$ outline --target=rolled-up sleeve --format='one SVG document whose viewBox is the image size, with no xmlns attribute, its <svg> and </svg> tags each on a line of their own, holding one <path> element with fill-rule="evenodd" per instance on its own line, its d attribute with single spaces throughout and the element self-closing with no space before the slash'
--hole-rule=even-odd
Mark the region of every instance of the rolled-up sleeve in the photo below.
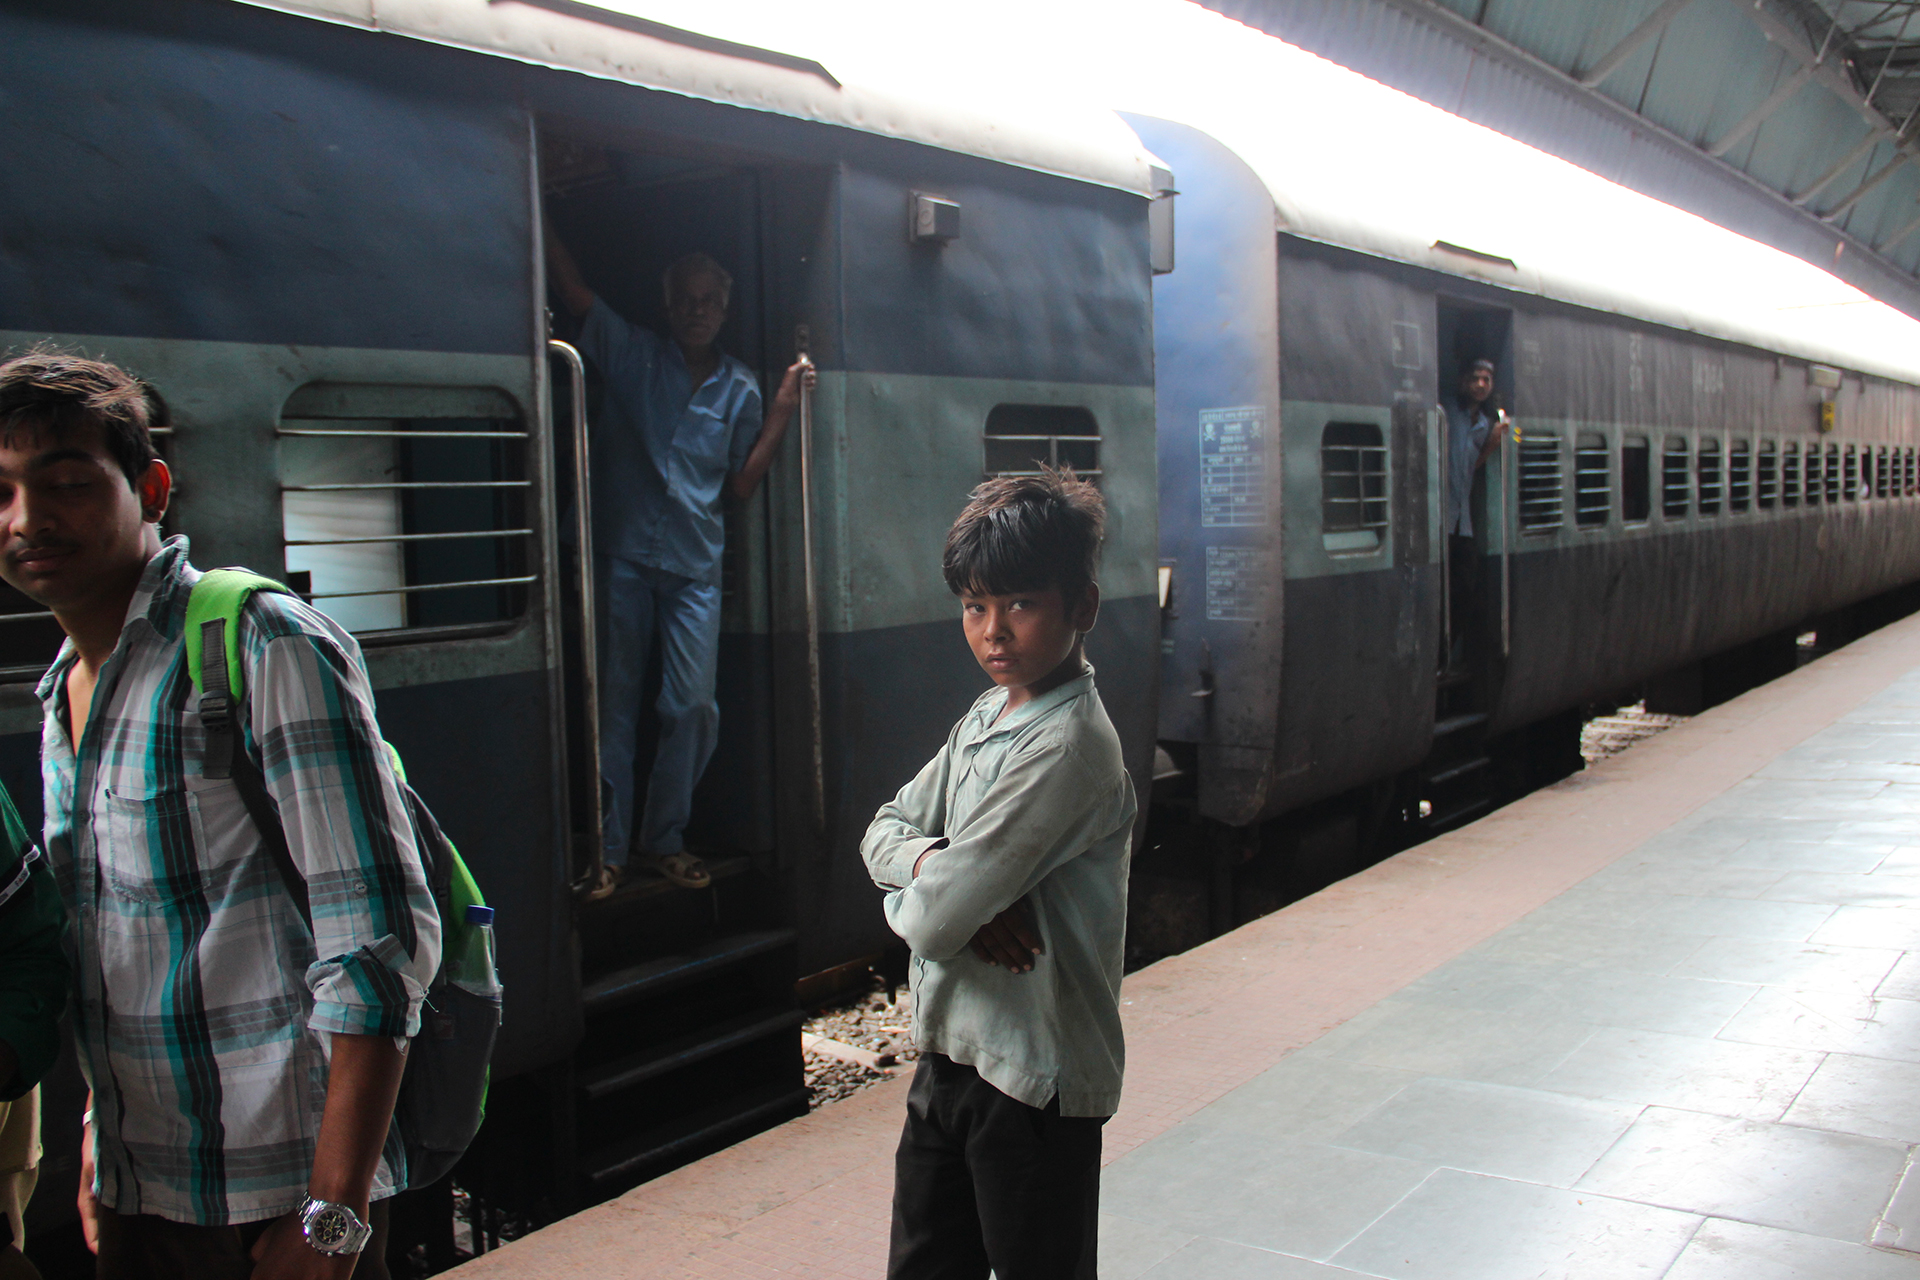
<svg viewBox="0 0 1920 1280">
<path fill-rule="evenodd" d="M 425 991 L 439 963 L 441 928 L 399 780 L 378 729 L 372 694 L 356 645 L 343 634 L 301 632 L 270 637 L 248 679 L 251 723 L 269 793 L 278 807 L 293 862 L 306 880 L 317 958 L 305 975 L 314 1003 L 309 1024 L 315 1031 L 400 1037 L 417 1033 Z"/>
<path fill-rule="evenodd" d="M 945 832 L 949 845 L 926 863 L 920 875 L 887 896 L 885 907 L 889 925 L 922 959 L 943 960 L 959 955 L 980 928 L 1027 893 L 1056 868 L 1084 851 L 1111 826 L 1112 790 L 1058 735 L 1048 734 L 1011 756 L 961 828 Z"/>
</svg>

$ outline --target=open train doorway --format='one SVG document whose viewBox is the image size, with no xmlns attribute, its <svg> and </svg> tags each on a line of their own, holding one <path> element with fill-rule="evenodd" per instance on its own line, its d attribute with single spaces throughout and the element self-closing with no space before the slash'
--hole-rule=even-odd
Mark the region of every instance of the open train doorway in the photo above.
<svg viewBox="0 0 1920 1280">
<path fill-rule="evenodd" d="M 1501 522 L 1504 488 L 1496 480 L 1510 442 L 1498 439 L 1501 424 L 1513 400 L 1512 311 L 1474 306 L 1442 299 L 1438 305 L 1436 366 L 1439 398 L 1445 417 L 1440 441 L 1446 556 L 1447 607 L 1443 670 L 1455 687 L 1471 688 L 1468 698 L 1483 705 L 1486 666 L 1498 650 L 1500 610 L 1506 585 L 1498 571 L 1500 550 L 1505 547 Z"/>
<path fill-rule="evenodd" d="M 768 279 L 780 271 L 768 205 L 793 209 L 794 173 L 685 139 L 609 133 L 545 120 L 538 155 L 551 332 L 584 357 L 587 488 L 579 486 L 567 363 L 555 360 L 553 506 L 560 556 L 563 682 L 584 1035 L 549 1101 L 567 1114 L 554 1131 L 555 1196 L 562 1206 L 594 1202 L 806 1108 L 793 989 L 796 952 L 776 843 L 775 685 L 768 487 L 793 466 L 798 424 L 783 437 L 769 474 L 743 499 L 734 485 L 774 410 L 774 394 L 795 350 L 791 316 L 774 341 Z M 593 546 L 582 558 L 578 530 L 583 509 Z M 624 866 L 618 878 L 596 875 L 602 862 Z"/>
</svg>

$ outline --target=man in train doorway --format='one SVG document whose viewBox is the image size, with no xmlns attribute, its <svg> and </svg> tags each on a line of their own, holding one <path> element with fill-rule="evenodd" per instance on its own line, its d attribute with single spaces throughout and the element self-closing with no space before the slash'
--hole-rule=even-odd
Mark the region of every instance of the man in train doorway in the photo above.
<svg viewBox="0 0 1920 1280">
<path fill-rule="evenodd" d="M 1467 637 L 1474 633 L 1475 612 L 1481 607 L 1484 557 L 1471 520 L 1471 497 L 1475 477 L 1500 445 L 1506 416 L 1495 392 L 1496 365 L 1487 358 L 1474 359 L 1462 376 L 1458 395 L 1444 405 L 1448 423 L 1447 518 L 1451 629 L 1445 663 L 1450 670 L 1466 663 Z"/>
<path fill-rule="evenodd" d="M 660 644 L 662 683 L 656 706 L 660 735 L 638 833 L 642 856 L 666 879 L 685 888 L 705 888 L 711 875 L 683 843 L 693 790 L 717 746 L 718 710 L 715 693 L 720 622 L 723 492 L 745 502 L 769 469 L 800 398 L 803 377 L 812 386 L 812 366 L 799 362 L 788 368 L 762 425 L 762 394 L 751 370 L 716 344 L 730 304 L 732 276 L 704 252 L 687 254 L 668 267 L 662 283 L 671 340 L 620 317 L 587 286 L 570 252 L 549 228 L 545 245 L 555 288 L 567 309 L 583 320 L 578 343 L 604 380 L 603 406 L 592 428 L 592 525 L 599 665 L 604 869 L 589 897 L 610 897 L 625 875 L 634 828 L 634 770 L 643 682 L 651 644 Z"/>
</svg>

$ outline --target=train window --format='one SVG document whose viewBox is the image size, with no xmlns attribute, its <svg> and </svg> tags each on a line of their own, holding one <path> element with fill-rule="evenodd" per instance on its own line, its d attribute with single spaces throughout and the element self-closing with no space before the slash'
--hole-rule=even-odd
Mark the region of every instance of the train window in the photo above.
<svg viewBox="0 0 1920 1280">
<path fill-rule="evenodd" d="M 1581 526 L 1598 526 L 1606 523 L 1611 508 L 1610 455 L 1605 438 L 1597 433 L 1581 433 L 1576 442 L 1575 457 L 1575 522 Z"/>
<path fill-rule="evenodd" d="M 1100 435 L 1097 421 L 1088 409 L 1078 406 L 1000 404 L 989 410 L 984 433 L 985 471 L 988 476 L 1037 476 L 1041 464 L 1071 468 L 1081 478 L 1097 481 L 1101 473 L 1099 458 Z"/>
<path fill-rule="evenodd" d="M 1691 488 L 1688 445 L 1684 437 L 1672 436 L 1667 438 L 1664 448 L 1662 463 L 1662 511 L 1665 518 L 1683 518 L 1689 513 Z"/>
<path fill-rule="evenodd" d="M 1722 459 L 1721 442 L 1717 437 L 1702 438 L 1698 443 L 1696 458 L 1698 486 L 1698 512 L 1702 515 L 1717 515 L 1721 508 L 1723 493 Z"/>
<path fill-rule="evenodd" d="M 1748 440 L 1736 440 L 1729 443 L 1727 503 L 1730 512 L 1745 512 L 1750 508 L 1752 491 L 1751 444 Z"/>
<path fill-rule="evenodd" d="M 1776 441 L 1766 440 L 1758 444 L 1756 475 L 1756 502 L 1761 509 L 1772 509 L 1775 505 L 1779 492 L 1778 450 Z"/>
<path fill-rule="evenodd" d="M 1801 472 L 1800 447 L 1797 442 L 1788 442 L 1783 446 L 1782 463 L 1782 506 L 1793 507 L 1799 505 L 1801 490 Z"/>
<path fill-rule="evenodd" d="M 1387 493 L 1387 452 L 1380 426 L 1374 424 L 1334 422 L 1323 428 L 1321 456 L 1323 546 L 1330 552 L 1352 554 L 1373 552 L 1382 545 L 1389 521 Z"/>
<path fill-rule="evenodd" d="M 1825 469 L 1824 500 L 1830 504 L 1840 500 L 1841 491 L 1840 445 L 1836 444 L 1828 444 L 1825 451 Z M 1849 446 L 1849 461 L 1851 461 L 1851 446 Z"/>
<path fill-rule="evenodd" d="M 524 614 L 534 576 L 525 426 L 511 397 L 493 388 L 310 384 L 295 391 L 283 408 L 278 430 L 283 530 L 289 583 L 348 630 L 358 633 L 491 629 Z"/>
<path fill-rule="evenodd" d="M 1874 496 L 1883 499 L 1891 496 L 1892 484 L 1891 479 L 1888 447 L 1883 445 L 1878 448 L 1875 461 L 1874 484 Z"/>
<path fill-rule="evenodd" d="M 1855 445 L 1849 444 L 1844 447 L 1844 482 L 1841 496 L 1848 501 L 1861 497 L 1861 488 L 1859 484 L 1858 462 Z"/>
<path fill-rule="evenodd" d="M 1651 451 L 1647 437 L 1629 437 L 1623 440 L 1621 452 L 1621 501 L 1622 519 L 1626 522 L 1644 522 L 1649 518 L 1651 507 Z"/>
<path fill-rule="evenodd" d="M 1521 530 L 1531 533 L 1542 533 L 1561 527 L 1564 522 L 1564 487 L 1561 442 L 1557 433 L 1526 431 L 1520 441 L 1519 466 L 1518 516 Z"/>
<path fill-rule="evenodd" d="M 1906 450 L 1905 461 L 1905 478 L 1904 491 L 1909 496 L 1913 496 L 1916 492 L 1916 487 L 1920 480 L 1916 473 L 1916 448 L 1910 445 Z"/>
</svg>

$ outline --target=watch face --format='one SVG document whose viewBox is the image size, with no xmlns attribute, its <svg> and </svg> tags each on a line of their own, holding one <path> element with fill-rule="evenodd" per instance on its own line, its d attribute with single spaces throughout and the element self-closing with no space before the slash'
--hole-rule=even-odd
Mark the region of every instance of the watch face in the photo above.
<svg viewBox="0 0 1920 1280">
<path fill-rule="evenodd" d="M 340 1208 L 330 1206 L 315 1213 L 308 1225 L 309 1239 L 314 1247 L 327 1251 L 336 1250 L 347 1241 L 351 1230 L 346 1211 Z"/>
</svg>

